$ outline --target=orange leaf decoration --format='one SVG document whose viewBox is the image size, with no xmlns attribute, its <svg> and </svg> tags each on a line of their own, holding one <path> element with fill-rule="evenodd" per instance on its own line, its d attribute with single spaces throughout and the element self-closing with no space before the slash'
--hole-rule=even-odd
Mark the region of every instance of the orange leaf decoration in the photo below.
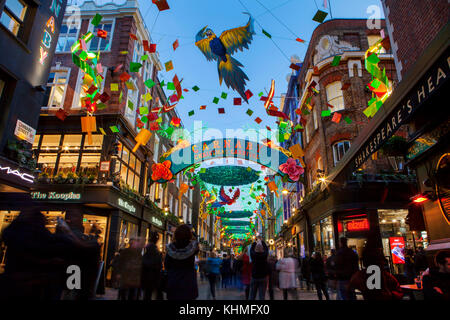
<svg viewBox="0 0 450 320">
<path fill-rule="evenodd" d="M 162 163 L 157 163 L 153 164 L 151 168 L 152 170 L 152 179 L 153 181 L 164 180 L 171 180 L 173 176 L 173 175 L 170 169 L 171 165 L 171 160 L 167 160 Z"/>
</svg>

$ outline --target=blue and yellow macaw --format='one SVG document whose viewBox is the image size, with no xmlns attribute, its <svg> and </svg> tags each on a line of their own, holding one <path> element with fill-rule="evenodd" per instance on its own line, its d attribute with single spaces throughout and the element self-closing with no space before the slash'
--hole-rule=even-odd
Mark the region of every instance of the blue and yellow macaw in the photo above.
<svg viewBox="0 0 450 320">
<path fill-rule="evenodd" d="M 243 51 L 243 47 L 247 49 L 252 40 L 254 32 L 253 19 L 250 15 L 247 25 L 225 31 L 217 38 L 214 32 L 206 26 L 199 31 L 196 36 L 196 45 L 209 61 L 213 60 L 217 60 L 220 85 L 224 79 L 226 85 L 239 93 L 242 98 L 248 103 L 245 91 L 246 80 L 250 80 L 240 67 L 244 67 L 241 63 L 230 56 L 238 50 Z"/>
</svg>

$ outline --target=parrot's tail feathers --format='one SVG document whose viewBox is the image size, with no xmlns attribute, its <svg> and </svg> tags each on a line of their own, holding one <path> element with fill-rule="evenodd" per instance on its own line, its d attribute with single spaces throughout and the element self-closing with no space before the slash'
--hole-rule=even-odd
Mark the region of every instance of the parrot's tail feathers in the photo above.
<svg viewBox="0 0 450 320">
<path fill-rule="evenodd" d="M 248 103 L 247 96 L 246 98 L 245 90 L 246 80 L 249 80 L 247 76 L 240 67 L 244 66 L 237 60 L 227 54 L 226 57 L 228 61 L 224 62 L 221 60 L 218 61 L 218 69 L 220 84 L 221 84 L 223 79 L 228 88 L 232 87 L 231 88 L 239 93 L 243 100 Z"/>
</svg>

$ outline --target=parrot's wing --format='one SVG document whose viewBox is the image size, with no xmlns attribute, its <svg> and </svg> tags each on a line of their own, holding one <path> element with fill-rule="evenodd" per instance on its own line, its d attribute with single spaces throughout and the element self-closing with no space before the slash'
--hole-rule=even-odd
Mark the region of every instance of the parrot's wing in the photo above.
<svg viewBox="0 0 450 320">
<path fill-rule="evenodd" d="M 227 203 L 231 201 L 230 197 L 227 195 L 226 194 L 224 189 L 223 186 L 222 186 L 220 190 L 220 196 L 221 200 L 227 202 Z"/>
<path fill-rule="evenodd" d="M 195 44 L 205 56 L 208 61 L 215 60 L 219 59 L 218 58 L 217 55 L 216 55 L 211 51 L 209 43 L 211 41 L 207 38 L 197 41 Z"/>
<path fill-rule="evenodd" d="M 244 48 L 248 49 L 248 45 L 251 43 L 253 36 L 254 32 L 253 23 L 253 18 L 250 16 L 248 23 L 244 26 L 224 31 L 220 36 L 220 40 L 224 45 L 227 50 L 227 53 L 231 55 L 238 50 L 243 51 L 243 47 Z"/>
</svg>

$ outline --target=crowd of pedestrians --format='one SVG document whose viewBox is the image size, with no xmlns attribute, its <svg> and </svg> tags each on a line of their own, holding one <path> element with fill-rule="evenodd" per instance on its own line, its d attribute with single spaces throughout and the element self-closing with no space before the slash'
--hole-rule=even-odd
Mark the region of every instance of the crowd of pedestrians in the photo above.
<svg viewBox="0 0 450 320">
<path fill-rule="evenodd" d="M 176 228 L 172 241 L 162 253 L 158 248 L 159 234 L 150 231 L 148 245 L 138 238 L 130 239 L 127 247 L 116 252 L 107 268 L 108 285 L 118 290 L 118 300 L 160 300 L 165 298 L 169 300 L 193 300 L 199 297 L 198 278 L 208 281 L 208 297 L 215 300 L 217 296 L 216 290 L 219 284 L 222 290 L 242 290 L 246 300 L 265 300 L 267 290 L 270 300 L 275 299 L 275 291 L 280 289 L 284 300 L 299 298 L 298 289 L 312 290 L 312 283 L 319 300 L 356 300 L 355 289 L 367 300 L 401 300 L 404 294 L 396 277 L 390 273 L 387 261 L 374 238 L 369 237 L 360 257 L 353 249 L 348 247 L 347 238 L 341 238 L 338 250 L 331 250 L 330 257 L 322 257 L 321 252 L 314 252 L 311 256 L 296 257 L 291 247 L 285 248 L 283 255 L 279 260 L 261 237 L 245 247 L 238 256 L 224 254 L 219 257 L 213 250 L 206 259 L 198 259 L 199 248 L 197 238 L 191 225 L 181 225 Z M 101 244 L 98 239 L 101 231 L 95 224 L 86 233 L 80 213 L 68 211 L 64 220 L 59 218 L 54 234 L 47 230 L 45 216 L 37 209 L 24 210 L 3 232 L 2 241 L 7 249 L 5 269 L 0 276 L 0 298 L 5 299 L 29 298 L 41 300 L 95 300 L 102 279 Z M 423 292 L 426 299 L 450 299 L 450 255 L 448 251 L 441 251 L 435 257 L 435 268 L 428 268 L 428 261 L 422 248 L 418 252 L 406 251 L 405 260 L 405 277 L 410 281 L 421 273 L 423 281 Z M 80 284 L 76 289 L 67 287 L 67 267 L 74 265 L 82 269 Z M 381 286 L 373 289 L 367 287 L 367 280 L 371 273 L 366 270 L 375 266 L 381 271 Z M 358 268 L 362 261 L 363 269 Z"/>
</svg>

